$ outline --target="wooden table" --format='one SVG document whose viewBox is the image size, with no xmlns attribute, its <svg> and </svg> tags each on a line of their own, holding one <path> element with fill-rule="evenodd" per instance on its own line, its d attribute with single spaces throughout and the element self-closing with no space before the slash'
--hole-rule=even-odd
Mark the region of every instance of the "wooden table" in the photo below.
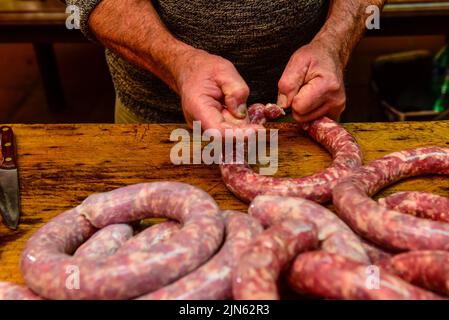
<svg viewBox="0 0 449 320">
<path fill-rule="evenodd" d="M 169 140 L 170 132 L 180 126 L 168 125 L 12 125 L 17 137 L 22 207 L 22 217 L 18 231 L 11 231 L 0 225 L 0 281 L 12 281 L 22 283 L 18 265 L 20 253 L 30 235 L 50 219 L 65 210 L 75 206 L 92 193 L 101 192 L 136 183 L 167 180 L 186 182 L 202 188 L 210 193 L 216 200 L 222 209 L 234 209 L 246 211 L 247 206 L 235 198 L 224 186 L 217 166 L 197 165 L 188 165 L 176 166 L 171 164 L 169 156 L 170 150 L 174 143 Z M 398 123 L 350 124 L 344 125 L 358 140 L 368 161 L 392 152 L 406 148 L 430 145 L 449 146 L 449 121 L 419 123 Z M 327 166 L 330 162 L 331 158 L 322 148 L 298 131 L 296 125 L 287 123 L 272 125 L 279 129 L 279 166 L 278 176 L 298 176 L 311 174 Z M 400 190 L 421 190 L 449 196 L 449 185 L 447 177 L 428 177 L 408 180 L 387 189 L 387 193 Z"/>
</svg>

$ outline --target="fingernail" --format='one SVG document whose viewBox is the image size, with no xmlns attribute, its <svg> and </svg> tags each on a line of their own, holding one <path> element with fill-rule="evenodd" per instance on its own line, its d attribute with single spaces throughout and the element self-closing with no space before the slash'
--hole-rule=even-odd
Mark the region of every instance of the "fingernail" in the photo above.
<svg viewBox="0 0 449 320">
<path fill-rule="evenodd" d="M 240 104 L 237 109 L 238 114 L 243 118 L 245 118 L 247 115 L 247 105 L 245 104 Z"/>
<path fill-rule="evenodd" d="M 282 108 L 286 108 L 287 106 L 288 101 L 287 96 L 283 94 L 279 94 L 278 98 L 277 105 Z"/>
</svg>

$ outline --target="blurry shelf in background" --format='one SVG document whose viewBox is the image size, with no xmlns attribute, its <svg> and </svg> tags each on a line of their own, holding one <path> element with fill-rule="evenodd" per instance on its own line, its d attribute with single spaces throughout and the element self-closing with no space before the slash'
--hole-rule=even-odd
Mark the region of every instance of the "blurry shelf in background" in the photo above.
<svg viewBox="0 0 449 320">
<path fill-rule="evenodd" d="M 58 67 L 53 47 L 54 43 L 88 43 L 79 30 L 68 30 L 65 26 L 66 17 L 66 7 L 62 1 L 56 0 L 0 0 L 0 43 L 33 43 L 48 104 L 50 110 L 61 110 L 64 105 L 64 96 L 58 73 Z M 376 37 L 393 36 L 399 36 L 406 40 L 408 36 L 423 35 L 449 35 L 449 0 L 435 0 L 431 1 L 421 0 L 388 0 L 381 18 L 381 30 L 371 30 L 367 34 L 378 47 L 379 51 L 388 46 L 384 40 Z M 395 37 L 390 39 L 395 42 Z"/>
<path fill-rule="evenodd" d="M 40 23 L 45 24 L 53 24 L 60 25 L 62 20 L 63 22 L 66 17 L 64 4 L 60 1 L 56 0 L 3 0 L 0 3 L 1 24 L 31 24 L 29 23 L 38 24 Z"/>
<path fill-rule="evenodd" d="M 82 42 L 86 41 L 79 30 L 69 30 L 64 26 L 67 15 L 65 12 L 66 6 L 59 0 L 0 0 L 0 42 Z M 370 30 L 367 34 L 371 36 L 449 34 L 449 0 L 388 0 L 383 12 L 381 20 L 381 28 L 377 30 Z"/>
<path fill-rule="evenodd" d="M 388 0 L 384 10 L 384 14 L 386 17 L 397 16 L 411 16 L 434 15 L 449 15 L 449 0 Z"/>
<path fill-rule="evenodd" d="M 381 28 L 378 30 L 371 30 L 367 32 L 367 36 L 383 36 L 422 35 L 449 34 L 449 0 L 388 0 L 383 11 L 381 19 Z"/>
<path fill-rule="evenodd" d="M 66 7 L 61 1 L 57 0 L 0 0 L 0 42 L 6 42 L 10 43 L 19 42 L 44 42 L 48 43 L 61 42 L 85 42 L 86 40 L 79 30 L 68 30 L 65 25 L 67 14 L 65 13 Z"/>
</svg>

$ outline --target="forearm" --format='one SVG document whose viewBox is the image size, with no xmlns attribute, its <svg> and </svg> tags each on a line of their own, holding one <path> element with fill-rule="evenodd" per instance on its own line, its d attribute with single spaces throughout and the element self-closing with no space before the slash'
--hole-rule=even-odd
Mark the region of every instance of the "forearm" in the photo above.
<svg viewBox="0 0 449 320">
<path fill-rule="evenodd" d="M 330 6 L 329 16 L 324 26 L 313 40 L 321 41 L 327 44 L 327 45 L 332 44 L 333 48 L 338 56 L 343 66 L 346 66 L 351 53 L 365 32 L 366 26 L 366 21 L 370 14 L 366 12 L 367 7 L 371 5 L 376 5 L 381 9 L 387 0 L 332 0 Z"/>
<path fill-rule="evenodd" d="M 176 39 L 168 30 L 160 19 L 150 0 L 103 0 L 95 9 L 91 14 L 89 20 L 89 26 L 92 32 L 102 44 L 132 63 L 143 69 L 148 70 L 156 75 L 174 90 L 178 92 L 175 72 L 177 68 L 176 63 L 179 58 L 194 48 Z"/>
</svg>

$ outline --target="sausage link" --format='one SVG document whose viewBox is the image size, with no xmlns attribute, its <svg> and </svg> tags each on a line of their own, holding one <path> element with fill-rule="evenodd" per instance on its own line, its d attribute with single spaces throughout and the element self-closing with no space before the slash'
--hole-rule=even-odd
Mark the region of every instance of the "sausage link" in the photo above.
<svg viewBox="0 0 449 320">
<path fill-rule="evenodd" d="M 252 104 L 248 109 L 248 115 L 251 123 L 254 124 L 264 125 L 267 121 L 276 119 L 280 117 L 285 115 L 285 111 L 281 108 L 274 104 L 269 104 L 265 105 L 260 103 Z"/>
<path fill-rule="evenodd" d="M 129 225 L 123 224 L 117 224 L 111 225 L 99 230 L 81 246 L 76 251 L 74 256 L 90 259 L 95 259 L 112 255 L 119 250 L 137 251 L 140 250 L 149 250 L 151 246 L 167 239 L 179 229 L 179 224 L 171 221 L 160 223 L 143 231 L 130 240 L 133 233 L 132 229 Z M 0 282 L 0 300 L 40 300 L 42 299 L 26 287 L 11 283 Z"/>
<path fill-rule="evenodd" d="M 323 203 L 331 199 L 332 190 L 338 180 L 362 164 L 362 154 L 359 146 L 351 134 L 338 124 L 328 118 L 324 117 L 309 123 L 302 125 L 302 129 L 306 131 L 310 137 L 325 147 L 331 154 L 333 158 L 332 164 L 326 169 L 320 172 L 310 176 L 298 178 L 281 178 L 258 175 L 246 164 L 223 163 L 220 168 L 224 182 L 230 191 L 234 193 L 240 199 L 248 203 L 258 195 L 264 194 L 305 198 L 316 202 Z M 253 112 L 251 106 L 249 110 L 249 115 L 256 113 L 255 117 L 259 123 L 264 123 L 260 119 L 262 111 L 259 103 L 253 108 L 257 108 L 257 112 Z M 275 105 L 271 104 L 266 106 L 268 114 L 276 114 L 274 110 L 277 108 L 279 110 L 278 114 L 284 113 L 282 109 Z"/>
<path fill-rule="evenodd" d="M 30 290 L 27 287 L 12 283 L 6 282 L 0 282 L 0 300 L 42 300 L 42 298 L 41 298 L 35 294 Z"/>
<path fill-rule="evenodd" d="M 256 197 L 251 204 L 249 208 L 249 214 L 258 219 L 265 227 L 277 224 L 287 219 L 299 220 L 312 223 L 317 227 L 318 235 L 323 250 L 330 253 L 339 254 L 362 263 L 369 264 L 370 260 L 363 248 L 361 241 L 357 235 L 353 233 L 351 229 L 333 213 L 327 209 L 313 202 L 300 198 L 292 198 L 266 195 Z"/>
<path fill-rule="evenodd" d="M 449 224 L 441 222 L 427 220 L 391 210 L 380 205 L 370 197 L 384 187 L 404 178 L 428 174 L 449 174 L 449 148 L 427 147 L 397 152 L 376 160 L 357 170 L 350 176 L 344 179 L 334 188 L 333 195 L 334 204 L 340 217 L 354 230 L 364 237 L 382 246 L 397 250 L 449 250 Z"/>
<path fill-rule="evenodd" d="M 382 265 L 383 262 L 388 260 L 389 259 L 393 256 L 393 253 L 391 253 L 377 246 L 362 239 L 362 245 L 370 259 L 372 264 L 377 265 Z"/>
<path fill-rule="evenodd" d="M 118 249 L 118 253 L 140 251 L 149 251 L 154 245 L 165 241 L 169 239 L 180 230 L 180 224 L 173 221 L 169 221 L 165 222 L 162 222 L 150 227 L 145 229 L 129 240 L 122 246 Z"/>
<path fill-rule="evenodd" d="M 277 286 L 277 282 L 281 272 L 296 255 L 300 253 L 318 246 L 318 238 L 316 229 L 314 225 L 297 220 L 286 220 L 278 224 L 273 226 L 257 237 L 255 241 L 242 255 L 233 273 L 233 295 L 235 300 L 280 300 Z"/>
<path fill-rule="evenodd" d="M 53 299 L 126 299 L 136 297 L 159 288 L 172 282 L 195 269 L 207 260 L 217 249 L 222 242 L 224 225 L 215 201 L 204 191 L 185 184 L 172 182 L 158 182 L 130 186 L 105 193 L 90 196 L 78 207 L 55 218 L 36 232 L 29 240 L 22 255 L 20 263 L 22 274 L 29 288 L 43 297 Z M 94 260 L 69 256 L 98 229 L 111 224 L 126 223 L 149 217 L 159 218 L 163 217 L 182 222 L 183 228 L 168 241 L 154 245 L 151 252 L 128 252 Z"/>
<path fill-rule="evenodd" d="M 96 259 L 113 255 L 126 241 L 132 237 L 133 233 L 132 227 L 126 224 L 113 224 L 99 230 L 90 238 L 76 250 L 74 256 L 92 259 Z"/>
<path fill-rule="evenodd" d="M 407 281 L 422 287 L 448 295 L 449 293 L 449 253 L 445 251 L 412 251 L 396 255 L 387 261 L 385 264 L 386 269 L 392 272 Z"/>
<path fill-rule="evenodd" d="M 437 195 L 421 192 L 399 192 L 385 198 L 379 199 L 379 204 L 383 205 L 384 207 L 404 213 L 413 215 L 421 218 L 425 218 L 437 221 L 449 222 L 449 198 L 444 197 Z"/>
<path fill-rule="evenodd" d="M 144 300 L 213 300 L 230 299 L 232 296 L 232 270 L 240 258 L 243 251 L 257 235 L 261 233 L 263 229 L 259 222 L 255 219 L 243 213 L 232 211 L 225 211 L 223 214 L 225 220 L 226 232 L 226 239 L 220 251 L 211 260 L 195 271 L 168 286 L 138 298 Z"/>
<path fill-rule="evenodd" d="M 292 288 L 296 291 L 328 299 L 363 300 L 414 300 L 441 299 L 441 297 L 435 294 L 414 286 L 406 282 L 399 278 L 379 269 L 378 279 L 378 283 L 370 281 L 371 270 L 372 266 L 367 266 L 341 256 L 327 253 L 323 251 L 316 251 L 299 255 L 295 260 L 288 274 L 288 282 Z"/>
</svg>

